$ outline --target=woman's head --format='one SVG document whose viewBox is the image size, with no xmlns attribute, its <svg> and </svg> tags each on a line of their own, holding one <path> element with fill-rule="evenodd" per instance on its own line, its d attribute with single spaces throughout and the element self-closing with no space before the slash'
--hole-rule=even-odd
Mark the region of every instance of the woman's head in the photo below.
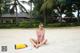
<svg viewBox="0 0 80 53">
<path fill-rule="evenodd" d="M 43 23 L 40 23 L 39 26 L 40 29 L 43 29 L 44 27 Z"/>
</svg>

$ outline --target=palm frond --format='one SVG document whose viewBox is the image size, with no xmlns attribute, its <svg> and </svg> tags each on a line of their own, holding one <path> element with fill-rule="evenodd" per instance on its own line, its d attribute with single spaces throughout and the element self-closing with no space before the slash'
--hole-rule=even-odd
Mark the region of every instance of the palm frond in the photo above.
<svg viewBox="0 0 80 53">
<path fill-rule="evenodd" d="M 46 2 L 45 0 L 41 7 L 40 11 L 44 11 L 47 7 L 47 9 L 51 9 L 52 7 L 56 5 L 56 0 L 47 0 Z"/>
<path fill-rule="evenodd" d="M 25 13 L 28 13 L 25 7 L 17 0 L 18 4 L 27 12 Z"/>
</svg>

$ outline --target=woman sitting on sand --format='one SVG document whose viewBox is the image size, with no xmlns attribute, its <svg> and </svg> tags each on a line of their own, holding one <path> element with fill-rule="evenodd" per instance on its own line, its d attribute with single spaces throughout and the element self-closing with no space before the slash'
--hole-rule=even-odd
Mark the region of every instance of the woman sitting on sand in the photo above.
<svg viewBox="0 0 80 53">
<path fill-rule="evenodd" d="M 34 47 L 38 48 L 39 47 L 44 44 L 46 44 L 47 40 L 46 38 L 45 40 L 45 30 L 42 23 L 40 23 L 39 26 L 38 30 L 36 32 L 37 36 L 37 40 L 35 40 L 31 38 L 30 40 Z"/>
</svg>

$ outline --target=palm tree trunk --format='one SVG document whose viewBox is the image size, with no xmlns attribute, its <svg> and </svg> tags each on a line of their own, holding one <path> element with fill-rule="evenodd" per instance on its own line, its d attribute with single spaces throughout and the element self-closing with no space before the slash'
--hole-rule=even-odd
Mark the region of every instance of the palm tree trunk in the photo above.
<svg viewBox="0 0 80 53">
<path fill-rule="evenodd" d="M 78 22 L 80 22 L 79 13 L 79 7 L 78 9 L 78 13 L 77 18 L 78 16 Z"/>
<path fill-rule="evenodd" d="M 31 4 L 30 7 L 30 25 L 32 28 L 32 3 L 29 4 Z"/>
<path fill-rule="evenodd" d="M 62 23 L 62 12 L 60 12 L 60 23 Z"/>
<path fill-rule="evenodd" d="M 47 23 L 47 5 L 46 3 L 46 7 L 44 11 L 44 24 L 46 27 Z M 48 0 L 46 0 L 46 1 L 47 1 Z"/>
<path fill-rule="evenodd" d="M 1 10 L 1 6 L 0 9 L 0 18 L 2 15 Z"/>
<path fill-rule="evenodd" d="M 17 17 L 18 19 L 17 14 L 17 6 L 15 7 L 16 11 L 15 16 L 16 14 L 16 23 L 17 25 L 18 21 Z"/>
<path fill-rule="evenodd" d="M 43 14 L 44 18 L 44 24 L 46 27 L 46 12 L 44 10 Z"/>
<path fill-rule="evenodd" d="M 18 1 L 14 0 L 14 7 L 15 5 L 14 9 L 16 10 L 15 14 L 16 22 L 16 26 L 18 22 L 17 15 L 17 2 Z"/>
</svg>

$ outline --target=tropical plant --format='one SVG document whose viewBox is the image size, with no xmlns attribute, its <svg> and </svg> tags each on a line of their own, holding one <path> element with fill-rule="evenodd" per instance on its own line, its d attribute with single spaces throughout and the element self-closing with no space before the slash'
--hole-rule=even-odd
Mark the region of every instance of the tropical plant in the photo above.
<svg viewBox="0 0 80 53">
<path fill-rule="evenodd" d="M 1 16 L 4 10 L 5 5 L 4 4 L 4 0 L 1 0 L 0 3 L 0 16 Z"/>
<path fill-rule="evenodd" d="M 36 14 L 36 16 L 40 16 L 43 15 L 44 17 L 44 23 L 46 23 L 46 18 L 51 15 L 52 15 L 52 13 L 53 11 L 54 13 L 53 14 L 55 13 L 57 14 L 54 15 L 58 14 L 56 15 L 59 16 L 60 20 L 59 18 L 60 22 L 62 22 L 62 14 L 66 14 L 67 17 L 68 15 L 71 19 L 74 15 L 71 13 L 76 10 L 76 6 L 73 7 L 72 7 L 76 2 L 77 4 L 75 5 L 77 5 L 78 15 L 79 18 L 79 13 L 80 7 L 79 9 L 80 4 L 79 6 L 80 2 L 79 0 L 29 0 L 34 4 L 34 8 L 33 12 L 35 12 L 34 15 Z M 58 13 L 54 12 L 54 8 L 55 10 L 56 8 L 57 12 Z M 74 7 L 75 7 L 75 8 L 74 9 Z M 79 19 L 78 18 L 78 20 L 79 20 Z"/>
<path fill-rule="evenodd" d="M 78 22 L 80 22 L 80 0 L 76 0 L 76 2 L 78 9 L 77 8 L 78 13 L 77 18 L 78 16 Z"/>
<path fill-rule="evenodd" d="M 28 12 L 25 7 L 21 4 L 22 1 L 22 3 L 26 2 L 27 5 L 27 2 L 25 1 L 24 1 L 15 0 L 11 1 L 9 5 L 13 7 L 10 9 L 10 13 L 15 13 L 16 10 L 16 14 L 18 9 L 16 8 L 19 7 L 19 9 L 23 12 L 28 13 Z"/>
</svg>

